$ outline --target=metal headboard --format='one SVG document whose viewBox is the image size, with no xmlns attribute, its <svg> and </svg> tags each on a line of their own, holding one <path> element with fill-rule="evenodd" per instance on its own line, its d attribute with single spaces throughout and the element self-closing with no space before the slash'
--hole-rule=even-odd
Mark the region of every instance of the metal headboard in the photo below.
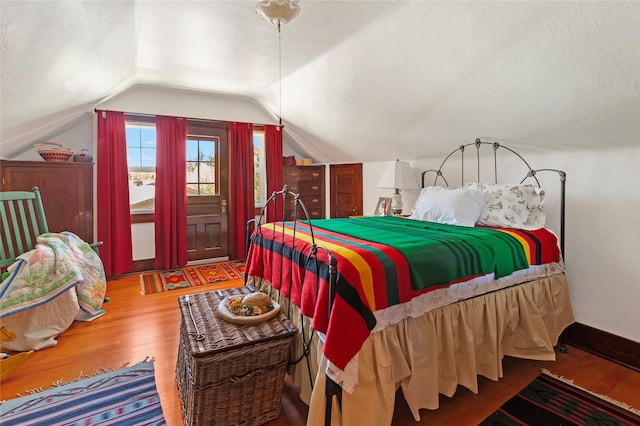
<svg viewBox="0 0 640 426">
<path fill-rule="evenodd" d="M 450 186 L 444 175 L 442 169 L 449 159 L 457 153 L 460 153 L 461 165 L 461 184 L 466 183 L 465 178 L 465 152 L 467 147 L 475 147 L 477 168 L 477 174 L 476 181 L 481 183 L 480 150 L 482 146 L 491 146 L 493 150 L 493 165 L 494 183 L 498 183 L 498 178 L 497 153 L 500 148 L 511 153 L 516 157 L 521 160 L 528 170 L 525 177 L 519 182 L 521 183 L 530 178 L 534 179 L 538 188 L 540 184 L 536 175 L 540 172 L 554 172 L 559 174 L 560 180 L 560 244 L 561 252 L 564 259 L 565 251 L 564 247 L 565 233 L 565 194 L 566 174 L 564 171 L 555 169 L 533 169 L 525 159 L 515 151 L 497 142 L 486 142 L 482 141 L 478 138 L 473 142 L 460 146 L 445 157 L 438 169 L 430 169 L 426 170 L 421 173 L 421 187 L 425 188 L 425 176 L 431 173 L 435 173 L 433 185 L 437 185 L 440 178 L 444 181 L 445 185 Z"/>
</svg>

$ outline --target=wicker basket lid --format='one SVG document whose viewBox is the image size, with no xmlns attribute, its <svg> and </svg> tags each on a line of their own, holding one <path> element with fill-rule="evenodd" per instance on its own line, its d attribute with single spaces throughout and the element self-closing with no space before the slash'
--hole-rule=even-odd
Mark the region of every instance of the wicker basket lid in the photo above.
<svg viewBox="0 0 640 426">
<path fill-rule="evenodd" d="M 285 338 L 297 333 L 297 329 L 280 313 L 267 320 L 252 324 L 236 324 L 223 319 L 218 312 L 218 306 L 223 299 L 233 294 L 249 294 L 252 290 L 245 287 L 232 289 L 180 296 L 178 300 L 182 316 L 183 325 L 188 335 L 188 346 L 193 357 L 207 356 L 217 352 L 221 352 L 240 348 L 244 346 L 252 345 L 272 339 Z"/>
</svg>

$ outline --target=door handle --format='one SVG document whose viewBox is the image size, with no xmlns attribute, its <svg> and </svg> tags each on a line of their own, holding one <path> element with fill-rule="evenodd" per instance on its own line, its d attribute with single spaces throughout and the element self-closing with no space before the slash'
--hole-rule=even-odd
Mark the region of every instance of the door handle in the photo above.
<svg viewBox="0 0 640 426">
<path fill-rule="evenodd" d="M 226 199 L 222 199 L 221 202 L 221 213 L 226 213 L 227 209 L 227 201 Z"/>
</svg>

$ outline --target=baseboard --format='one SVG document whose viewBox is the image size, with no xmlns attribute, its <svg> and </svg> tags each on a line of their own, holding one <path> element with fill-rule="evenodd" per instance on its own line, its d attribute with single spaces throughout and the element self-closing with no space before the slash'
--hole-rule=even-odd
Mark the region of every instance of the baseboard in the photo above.
<svg viewBox="0 0 640 426">
<path fill-rule="evenodd" d="M 578 323 L 573 323 L 563 331 L 561 338 L 562 342 L 576 347 L 640 372 L 640 343 L 582 324 Z"/>
<path fill-rule="evenodd" d="M 132 263 L 134 263 L 134 267 L 133 272 L 140 272 L 152 270 L 154 269 L 154 259 L 145 259 L 141 260 L 136 260 Z"/>
</svg>

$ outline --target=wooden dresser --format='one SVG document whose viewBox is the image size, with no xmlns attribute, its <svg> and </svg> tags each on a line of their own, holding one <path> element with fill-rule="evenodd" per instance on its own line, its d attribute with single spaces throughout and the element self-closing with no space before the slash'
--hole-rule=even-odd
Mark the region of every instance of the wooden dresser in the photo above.
<svg viewBox="0 0 640 426">
<path fill-rule="evenodd" d="M 283 165 L 284 183 L 288 185 L 289 190 L 300 195 L 311 219 L 320 219 L 325 218 L 325 165 L 319 165 L 299 166 L 295 165 Z M 288 208 L 285 220 L 293 220 L 293 211 Z M 297 217 L 301 217 L 299 212 Z"/>
<path fill-rule="evenodd" d="M 11 161 L 1 160 L 0 165 L 2 180 L 1 191 L 31 191 L 34 186 L 38 187 L 41 194 L 49 231 L 54 232 L 71 231 L 87 242 L 93 242 L 93 164 L 81 162 Z"/>
</svg>

